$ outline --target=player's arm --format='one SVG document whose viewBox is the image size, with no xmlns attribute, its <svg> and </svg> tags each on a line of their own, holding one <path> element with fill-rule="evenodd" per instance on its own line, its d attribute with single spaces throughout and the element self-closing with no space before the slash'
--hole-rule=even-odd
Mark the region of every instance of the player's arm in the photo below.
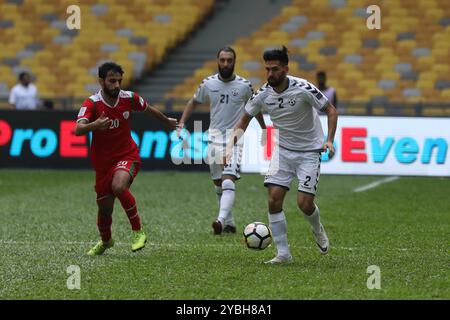
<svg viewBox="0 0 450 320">
<path fill-rule="evenodd" d="M 101 116 L 94 121 L 90 122 L 86 119 L 82 119 L 78 120 L 75 130 L 75 135 L 78 136 L 84 135 L 91 131 L 98 130 L 104 130 L 109 128 L 111 124 L 111 120 L 102 113 Z"/>
<path fill-rule="evenodd" d="M 230 139 L 230 144 L 235 145 L 240 138 L 245 132 L 249 124 L 253 117 L 253 116 L 249 114 L 245 111 L 244 114 L 236 124 L 233 129 L 233 133 L 232 135 L 233 139 Z"/>
<path fill-rule="evenodd" d="M 168 127 L 174 131 L 177 127 L 177 123 L 178 125 L 177 119 L 167 117 L 167 116 L 156 108 L 150 105 L 148 105 L 146 109 L 143 111 L 149 116 L 155 118 Z"/>
<path fill-rule="evenodd" d="M 193 98 L 191 98 L 186 105 L 186 106 L 183 112 L 182 116 L 180 120 L 179 127 L 180 130 L 183 129 L 186 122 L 199 103 Z"/>
<path fill-rule="evenodd" d="M 328 149 L 329 151 L 329 158 L 331 159 L 334 155 L 335 152 L 333 144 L 334 139 L 337 126 L 337 121 L 338 115 L 337 111 L 335 107 L 332 103 L 328 103 L 326 107 L 321 110 L 326 113 L 328 122 L 328 131 L 327 140 L 324 146 L 324 150 Z"/>
<path fill-rule="evenodd" d="M 259 113 L 258 113 L 255 117 L 259 124 L 261 128 L 261 129 L 265 130 L 266 128 L 266 127 L 265 123 L 264 118 L 261 112 Z"/>
<path fill-rule="evenodd" d="M 224 159 L 224 163 L 228 163 L 231 158 L 232 152 L 233 147 L 237 142 L 244 134 L 249 124 L 253 117 L 253 116 L 249 114 L 245 111 L 244 114 L 236 124 L 233 129 L 230 139 L 228 142 L 226 147 L 226 151 Z"/>
<path fill-rule="evenodd" d="M 267 141 L 267 135 L 266 126 L 262 112 L 259 112 L 255 117 L 257 120 L 262 130 L 260 140 L 261 146 L 265 146 L 265 145 Z"/>
<path fill-rule="evenodd" d="M 208 79 L 204 79 L 199 86 L 197 90 L 193 96 L 188 102 L 186 105 L 185 109 L 183 112 L 178 128 L 180 130 L 184 128 L 186 122 L 189 118 L 192 113 L 197 106 L 197 105 L 208 102 L 209 98 L 208 94 L 209 90 L 206 84 L 207 80 Z"/>
<path fill-rule="evenodd" d="M 132 110 L 134 111 L 143 112 L 147 115 L 158 120 L 169 128 L 175 130 L 177 126 L 177 119 L 167 117 L 167 116 L 142 98 L 139 94 L 132 92 Z"/>
<path fill-rule="evenodd" d="M 330 159 L 334 156 L 335 150 L 333 144 L 334 139 L 337 126 L 337 111 L 334 105 L 327 99 L 325 95 L 318 90 L 313 84 L 307 82 L 307 86 L 305 88 L 308 93 L 307 97 L 310 102 L 312 107 L 322 112 L 326 113 L 328 122 L 328 129 L 327 140 L 323 146 L 323 151 L 329 151 L 328 155 Z"/>
</svg>

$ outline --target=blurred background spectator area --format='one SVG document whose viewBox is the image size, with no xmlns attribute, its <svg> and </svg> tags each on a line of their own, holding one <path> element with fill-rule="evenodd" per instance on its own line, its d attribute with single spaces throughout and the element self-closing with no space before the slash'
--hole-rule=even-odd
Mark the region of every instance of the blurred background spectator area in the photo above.
<svg viewBox="0 0 450 320">
<path fill-rule="evenodd" d="M 55 109 L 78 108 L 77 102 L 97 90 L 97 66 L 104 61 L 114 60 L 125 68 L 124 87 L 138 92 L 151 101 L 155 101 L 167 109 L 179 111 L 193 94 L 203 78 L 216 72 L 215 49 L 207 47 L 212 34 L 228 31 L 234 36 L 222 45 L 232 45 L 237 51 L 236 73 L 250 80 L 256 89 L 265 82 L 265 72 L 261 56 L 264 49 L 275 46 L 286 45 L 290 51 L 290 73 L 314 82 L 318 70 L 326 71 L 328 85 L 336 88 L 341 113 L 353 114 L 450 116 L 450 2 L 434 0 L 400 0 L 392 1 L 370 0 L 314 0 L 270 1 L 234 0 L 132 0 L 128 1 L 108 0 L 80 0 L 81 16 L 81 30 L 68 30 L 66 24 L 68 6 L 76 3 L 71 0 L 52 1 L 40 0 L 0 0 L 0 37 L 2 45 L 0 52 L 0 97 L 6 97 L 21 71 L 29 71 L 34 77 L 41 96 L 53 100 Z M 366 25 L 368 15 L 365 8 L 374 4 L 381 8 L 381 30 L 369 30 Z M 184 63 L 178 54 L 199 38 L 205 46 L 193 51 L 197 61 Z M 245 21 L 263 14 L 266 20 L 253 30 L 246 30 Z M 225 24 L 213 23 L 228 11 L 232 11 L 232 19 Z M 252 3 L 251 13 L 245 9 L 245 3 Z M 204 31 L 210 29 L 209 39 Z"/>
</svg>

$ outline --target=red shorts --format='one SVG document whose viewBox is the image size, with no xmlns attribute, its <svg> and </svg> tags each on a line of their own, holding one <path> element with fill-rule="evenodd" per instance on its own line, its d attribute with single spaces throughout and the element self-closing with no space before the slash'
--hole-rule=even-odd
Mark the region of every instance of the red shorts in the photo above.
<svg viewBox="0 0 450 320">
<path fill-rule="evenodd" d="M 131 184 L 138 173 L 141 167 L 141 163 L 139 159 L 130 158 L 119 161 L 114 165 L 108 168 L 105 168 L 100 170 L 96 170 L 96 177 L 95 190 L 97 194 L 97 200 L 113 194 L 112 188 L 112 184 L 113 178 L 115 172 L 121 170 L 125 171 L 129 173 L 131 177 Z"/>
</svg>

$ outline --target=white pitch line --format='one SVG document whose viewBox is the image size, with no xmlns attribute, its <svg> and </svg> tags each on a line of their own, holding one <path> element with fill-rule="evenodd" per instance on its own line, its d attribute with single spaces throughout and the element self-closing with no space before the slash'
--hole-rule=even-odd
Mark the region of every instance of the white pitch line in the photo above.
<svg viewBox="0 0 450 320">
<path fill-rule="evenodd" d="M 0 240 L 0 245 L 92 245 L 96 243 L 95 241 L 31 241 Z M 147 246 L 163 248 L 164 247 L 180 248 L 193 247 L 197 247 L 197 246 L 189 243 L 185 244 L 177 243 L 147 243 Z M 357 247 L 332 246 L 329 248 L 338 250 L 351 251 L 366 250 L 369 248 Z M 207 247 L 215 247 L 219 248 L 228 247 L 234 247 L 237 245 L 234 243 L 225 243 L 221 244 L 203 244 L 198 246 Z M 406 251 L 413 250 L 410 248 L 391 248 L 389 250 L 402 251 Z M 295 249 L 314 249 L 314 246 L 296 246 Z M 115 246 L 129 246 L 129 243 L 119 242 L 115 242 Z M 386 252 L 386 248 L 371 248 L 369 249 L 385 250 Z"/>
<path fill-rule="evenodd" d="M 363 192 L 377 187 L 382 184 L 392 182 L 399 179 L 399 177 L 397 176 L 391 176 L 393 177 L 389 177 L 379 180 L 378 180 L 366 185 L 353 189 L 353 192 Z"/>
<path fill-rule="evenodd" d="M 0 245 L 93 245 L 97 243 L 96 241 L 27 241 L 5 240 L 0 240 Z M 147 246 L 162 247 L 193 247 L 196 245 L 188 244 L 166 243 L 163 244 L 161 243 L 152 243 L 147 242 Z M 231 246 L 234 244 L 203 244 L 200 246 L 211 247 L 216 247 Z M 114 246 L 129 246 L 131 243 L 119 242 L 115 242 Z"/>
</svg>

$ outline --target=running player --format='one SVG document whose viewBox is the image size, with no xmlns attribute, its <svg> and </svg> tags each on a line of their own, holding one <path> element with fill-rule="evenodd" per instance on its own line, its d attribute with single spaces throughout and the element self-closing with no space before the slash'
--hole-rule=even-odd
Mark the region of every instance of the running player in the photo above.
<svg viewBox="0 0 450 320">
<path fill-rule="evenodd" d="M 91 159 L 96 175 L 95 189 L 97 196 L 98 213 L 97 218 L 97 224 L 101 239 L 87 254 L 92 255 L 102 255 L 106 249 L 111 248 L 114 244 L 111 234 L 112 215 L 115 198 L 118 198 L 127 215 L 133 231 L 133 238 L 131 248 L 133 252 L 142 249 L 145 245 L 147 238 L 142 226 L 135 199 L 129 189 L 141 167 L 141 163 L 137 146 L 131 136 L 131 116 L 133 111 L 143 111 L 148 115 L 156 118 L 172 129 L 176 129 L 176 119 L 168 118 L 162 113 L 150 105 L 134 92 L 121 90 L 120 88 L 123 72 L 122 67 L 110 61 L 100 66 L 98 70 L 101 90 L 84 101 L 77 117 L 76 135 L 82 135 L 92 132 Z"/>
<path fill-rule="evenodd" d="M 233 157 L 229 164 L 224 167 L 223 158 L 226 145 L 226 131 L 232 129 L 244 112 L 244 106 L 253 93 L 251 83 L 247 80 L 234 73 L 234 69 L 236 61 L 236 53 L 232 47 L 224 47 L 217 52 L 218 73 L 210 76 L 203 80 L 193 98 L 189 100 L 181 118 L 179 128 L 182 129 L 193 111 L 198 104 L 210 103 L 210 126 L 208 132 L 208 149 L 210 172 L 218 199 L 219 211 L 217 218 L 212 225 L 214 234 L 218 235 L 223 232 L 236 233 L 236 228 L 232 210 L 235 198 L 235 181 L 240 178 L 240 163 L 241 147 L 235 146 L 233 150 Z M 259 112 L 256 117 L 261 127 L 265 129 L 264 119 Z"/>
<path fill-rule="evenodd" d="M 311 225 L 312 232 L 320 252 L 325 255 L 329 249 L 329 241 L 319 215 L 319 208 L 314 201 L 320 174 L 321 152 L 328 150 L 330 159 L 334 154 L 333 142 L 337 124 L 337 112 L 335 108 L 328 100 L 316 87 L 306 80 L 288 75 L 288 59 L 287 48 L 268 50 L 263 53 L 268 83 L 256 92 L 245 107 L 245 113 L 236 125 L 234 135 L 239 136 L 243 134 L 253 116 L 266 109 L 274 125 L 279 132 L 279 147 L 274 150 L 279 153 L 272 158 L 268 173 L 263 184 L 268 188 L 269 225 L 278 251 L 276 257 L 265 263 L 273 264 L 288 263 L 292 261 L 292 257 L 288 244 L 286 230 L 286 219 L 283 210 L 283 201 L 292 181 L 295 177 L 299 180 L 297 198 L 297 204 Z M 324 134 L 317 111 L 325 112 L 328 119 L 328 129 L 327 140 L 324 142 Z M 236 140 L 234 136 L 227 147 L 226 163 L 231 156 L 230 151 Z"/>
</svg>

